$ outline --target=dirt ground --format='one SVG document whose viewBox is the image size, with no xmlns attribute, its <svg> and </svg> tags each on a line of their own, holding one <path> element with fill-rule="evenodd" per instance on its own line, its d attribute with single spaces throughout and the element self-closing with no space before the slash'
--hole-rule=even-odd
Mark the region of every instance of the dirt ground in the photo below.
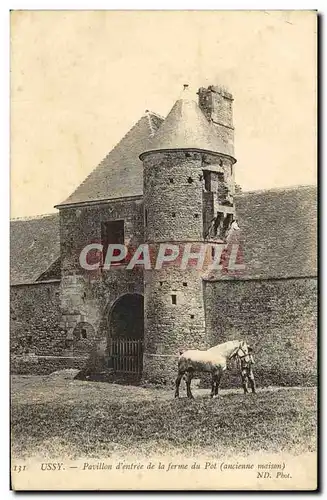
<svg viewBox="0 0 327 500">
<path fill-rule="evenodd" d="M 67 372 L 44 376 L 12 376 L 11 388 L 12 452 L 15 457 L 41 456 L 47 458 L 65 456 L 75 459 L 83 456 L 96 457 L 123 456 L 127 453 L 142 456 L 183 453 L 187 456 L 192 456 L 205 450 L 208 455 L 217 457 L 223 454 L 248 454 L 256 451 L 302 453 L 316 450 L 316 389 L 312 387 L 278 388 L 274 387 L 258 390 L 258 394 L 244 396 L 241 389 L 221 390 L 218 399 L 210 399 L 208 389 L 193 389 L 195 400 L 188 400 L 182 390 L 180 399 L 175 401 L 173 390 L 153 387 L 148 388 L 105 383 L 73 381 L 73 373 Z"/>
</svg>

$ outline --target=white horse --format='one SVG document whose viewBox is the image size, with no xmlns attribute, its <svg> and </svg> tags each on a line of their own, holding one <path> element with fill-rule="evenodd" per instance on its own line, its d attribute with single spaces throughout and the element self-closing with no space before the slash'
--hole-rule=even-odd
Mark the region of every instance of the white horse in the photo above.
<svg viewBox="0 0 327 500">
<path fill-rule="evenodd" d="M 212 374 L 211 397 L 218 396 L 218 390 L 221 377 L 227 366 L 227 361 L 237 355 L 241 359 L 248 355 L 248 347 L 245 341 L 233 340 L 213 347 L 207 350 L 187 350 L 181 354 L 178 363 L 178 375 L 176 379 L 176 386 L 175 397 L 179 397 L 179 388 L 182 377 L 185 375 L 188 398 L 193 398 L 190 387 L 194 372 L 208 372 Z"/>
</svg>

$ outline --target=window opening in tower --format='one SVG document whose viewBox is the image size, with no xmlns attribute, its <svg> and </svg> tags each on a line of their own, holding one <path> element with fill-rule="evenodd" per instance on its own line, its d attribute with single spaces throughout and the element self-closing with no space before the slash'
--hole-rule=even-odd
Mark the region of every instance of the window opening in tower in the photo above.
<svg viewBox="0 0 327 500">
<path fill-rule="evenodd" d="M 217 237 L 217 235 L 220 236 L 220 231 L 219 231 L 222 219 L 224 214 L 221 212 L 217 212 L 217 215 L 212 219 L 207 233 L 206 238 L 213 239 Z"/>
<path fill-rule="evenodd" d="M 204 183 L 204 191 L 206 192 L 210 192 L 211 183 L 210 182 L 210 172 L 208 171 L 203 171 Z"/>
</svg>

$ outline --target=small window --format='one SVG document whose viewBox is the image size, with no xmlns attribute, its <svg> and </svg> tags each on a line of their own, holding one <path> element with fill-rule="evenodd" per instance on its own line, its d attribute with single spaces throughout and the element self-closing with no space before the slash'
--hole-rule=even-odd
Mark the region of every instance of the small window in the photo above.
<svg viewBox="0 0 327 500">
<path fill-rule="evenodd" d="M 188 286 L 187 282 L 183 282 L 183 286 L 186 287 Z"/>
<path fill-rule="evenodd" d="M 199 214 L 195 213 L 197 214 L 194 214 L 194 218 L 199 218 Z"/>
<path fill-rule="evenodd" d="M 148 212 L 146 208 L 144 213 L 145 215 L 145 226 L 149 225 L 148 224 Z"/>
<path fill-rule="evenodd" d="M 81 332 L 81 337 L 84 339 L 88 338 L 87 337 L 87 332 L 85 328 L 83 328 Z"/>
<path fill-rule="evenodd" d="M 174 183 L 174 179 L 172 178 L 170 178 L 169 181 L 172 185 Z"/>
<path fill-rule="evenodd" d="M 218 231 L 219 228 L 223 219 L 224 215 L 222 212 L 217 212 L 217 215 L 214 222 L 214 234 L 217 235 Z"/>
<path fill-rule="evenodd" d="M 159 282 L 161 287 L 162 285 L 163 287 L 163 282 L 162 281 Z"/>
<path fill-rule="evenodd" d="M 71 348 L 73 343 L 73 339 L 68 338 L 70 339 L 65 339 L 65 348 L 69 349 L 70 348 Z"/>
<path fill-rule="evenodd" d="M 175 305 L 177 304 L 177 296 L 174 294 L 171 295 L 172 304 Z"/>
<path fill-rule="evenodd" d="M 74 337 L 74 339 L 78 341 L 79 339 L 80 341 L 81 335 L 81 331 L 80 333 L 79 328 L 76 328 L 73 333 Z"/>
<path fill-rule="evenodd" d="M 223 226 L 223 231 L 226 233 L 228 229 L 229 229 L 231 224 L 233 220 L 233 214 L 227 214 L 225 218 L 224 217 Z"/>
<path fill-rule="evenodd" d="M 223 166 L 223 161 L 221 158 L 219 161 L 219 165 L 222 166 Z"/>
<path fill-rule="evenodd" d="M 172 213 L 172 217 L 175 218 L 176 217 L 176 213 Z"/>
<path fill-rule="evenodd" d="M 103 245 L 103 257 L 105 260 L 105 255 L 109 244 L 119 244 L 124 245 L 125 238 L 124 235 L 124 220 L 118 220 L 114 221 L 103 222 L 101 225 L 101 241 Z M 116 264 L 121 264 L 125 261 L 122 260 Z"/>
<path fill-rule="evenodd" d="M 204 171 L 204 188 L 206 192 L 210 192 L 211 188 L 210 173 L 209 171 Z"/>
<path fill-rule="evenodd" d="M 194 317 L 194 314 L 192 314 L 190 315 L 191 319 L 194 319 L 195 315 Z"/>
<path fill-rule="evenodd" d="M 193 178 L 191 177 L 188 178 L 188 183 L 191 184 L 193 183 Z"/>
</svg>

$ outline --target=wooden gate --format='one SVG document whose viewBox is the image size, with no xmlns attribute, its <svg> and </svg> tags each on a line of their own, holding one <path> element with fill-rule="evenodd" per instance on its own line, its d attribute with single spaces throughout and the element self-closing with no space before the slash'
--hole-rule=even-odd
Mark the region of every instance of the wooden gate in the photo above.
<svg viewBox="0 0 327 500">
<path fill-rule="evenodd" d="M 114 372 L 128 374 L 132 374 L 140 376 L 142 373 L 143 351 L 143 340 L 127 339 L 111 339 L 109 341 L 109 362 Z"/>
</svg>

